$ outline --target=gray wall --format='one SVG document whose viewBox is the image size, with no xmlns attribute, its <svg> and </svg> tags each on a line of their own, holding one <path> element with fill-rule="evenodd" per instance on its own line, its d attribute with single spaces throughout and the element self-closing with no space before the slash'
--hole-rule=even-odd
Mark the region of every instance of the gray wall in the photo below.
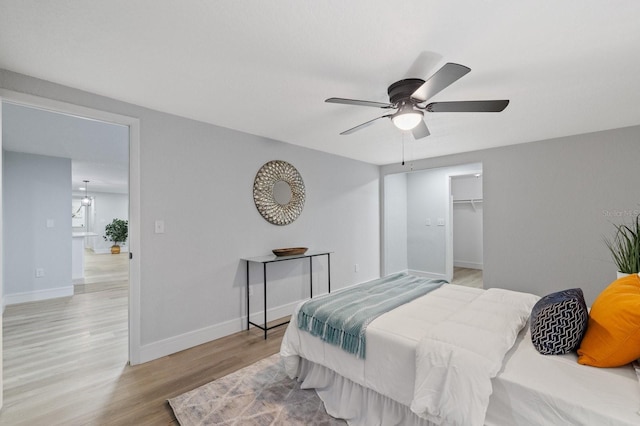
<svg viewBox="0 0 640 426">
<path fill-rule="evenodd" d="M 612 234 L 612 223 L 618 223 L 640 209 L 640 186 L 638 182 L 638 160 L 640 156 L 640 126 L 624 128 L 417 161 L 413 162 L 413 168 L 433 168 L 480 161 L 483 166 L 484 194 L 484 287 L 500 287 L 530 292 L 541 295 L 565 288 L 582 287 L 589 304 L 615 277 L 616 269 L 603 242 L 603 236 Z M 398 164 L 383 167 L 382 174 L 395 173 L 407 170 Z"/>
<path fill-rule="evenodd" d="M 14 303 L 43 298 L 73 294 L 71 271 L 71 161 L 67 159 L 5 151 L 3 155 L 3 213 L 4 231 L 3 236 L 4 294 L 6 303 Z M 35 272 L 38 267 L 44 271 L 44 276 L 37 278 Z"/>
<path fill-rule="evenodd" d="M 269 254 L 272 248 L 300 246 L 334 251 L 331 264 L 332 290 L 380 276 L 379 167 L 143 108 L 6 71 L 0 71 L 0 87 L 140 119 L 140 192 L 141 242 L 140 255 L 141 345 L 156 356 L 181 345 L 177 340 L 191 341 L 189 335 L 216 337 L 222 332 L 238 331 L 245 312 L 245 266 L 240 257 Z M 288 161 L 300 171 L 306 185 L 307 197 L 302 215 L 291 225 L 282 227 L 269 224 L 257 212 L 251 195 L 255 174 L 264 163 L 275 159 Z M 298 276 L 306 266 L 286 263 L 271 271 L 273 295 L 269 302 L 270 306 L 288 305 L 302 293 L 308 284 L 307 277 Z M 318 282 L 326 279 L 327 267 L 320 261 L 313 268 Z M 165 234 L 154 234 L 154 223 L 158 218 L 165 221 Z M 354 264 L 359 264 L 359 272 L 355 272 Z"/>
<path fill-rule="evenodd" d="M 403 173 L 384 176 L 384 215 L 385 219 L 384 224 L 384 271 L 386 275 L 397 272 L 403 272 L 408 270 L 407 238 L 407 174 Z"/>
<path fill-rule="evenodd" d="M 449 198 L 448 177 L 446 169 L 435 169 L 429 171 L 409 173 L 407 177 L 407 192 L 408 266 L 410 270 L 431 275 L 440 278 L 444 277 L 446 272 L 446 225 L 438 225 L 438 218 L 446 224 L 449 208 Z M 427 220 L 431 222 L 427 226 Z"/>
</svg>

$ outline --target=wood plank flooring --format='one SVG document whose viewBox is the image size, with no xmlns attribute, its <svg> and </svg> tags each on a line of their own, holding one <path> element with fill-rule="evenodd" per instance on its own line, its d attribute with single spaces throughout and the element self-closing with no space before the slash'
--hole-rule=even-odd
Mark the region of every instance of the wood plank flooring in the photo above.
<svg viewBox="0 0 640 426">
<path fill-rule="evenodd" d="M 88 252 L 85 267 L 85 284 L 76 286 L 76 294 L 72 297 L 8 306 L 4 314 L 4 406 L 0 413 L 0 425 L 173 425 L 177 423 L 166 400 L 223 376 L 277 352 L 284 332 L 283 327 L 270 331 L 268 340 L 264 341 L 262 331 L 255 328 L 138 366 L 128 366 L 128 262 L 126 252 L 119 255 L 92 255 Z"/>
<path fill-rule="evenodd" d="M 464 268 L 454 267 L 454 275 L 451 283 L 471 287 L 479 288 L 483 288 L 483 270 Z"/>
<path fill-rule="evenodd" d="M 113 255 L 87 255 L 85 284 L 77 287 L 73 297 L 7 306 L 4 315 L 4 406 L 0 413 L 0 425 L 178 425 L 166 400 L 237 370 L 278 352 L 285 327 L 270 330 L 268 340 L 264 341 L 262 331 L 254 328 L 137 366 L 127 364 L 128 327 L 127 320 L 128 311 L 127 254 Z M 482 271 L 455 269 L 453 283 L 482 287 Z"/>
</svg>

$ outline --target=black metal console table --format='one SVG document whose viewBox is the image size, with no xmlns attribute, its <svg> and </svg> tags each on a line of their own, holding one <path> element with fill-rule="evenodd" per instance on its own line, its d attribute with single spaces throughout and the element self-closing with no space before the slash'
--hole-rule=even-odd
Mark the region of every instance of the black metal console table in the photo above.
<svg viewBox="0 0 640 426">
<path fill-rule="evenodd" d="M 266 266 L 270 263 L 300 259 L 309 258 L 309 263 L 310 269 L 309 273 L 310 297 L 313 298 L 313 258 L 319 256 L 327 256 L 328 272 L 328 292 L 330 293 L 331 289 L 330 266 L 330 254 L 333 252 L 323 251 L 309 251 L 304 254 L 287 256 L 279 256 L 271 255 L 256 257 L 244 258 L 240 259 L 246 261 L 246 287 L 247 310 L 247 331 L 252 325 L 264 331 L 264 338 L 267 339 L 267 331 L 274 328 L 287 324 L 289 321 L 270 326 L 267 325 L 267 271 Z M 250 320 L 250 299 L 249 295 L 250 285 L 250 263 L 257 263 L 263 265 L 264 306 L 264 324 L 260 325 L 255 323 Z"/>
</svg>

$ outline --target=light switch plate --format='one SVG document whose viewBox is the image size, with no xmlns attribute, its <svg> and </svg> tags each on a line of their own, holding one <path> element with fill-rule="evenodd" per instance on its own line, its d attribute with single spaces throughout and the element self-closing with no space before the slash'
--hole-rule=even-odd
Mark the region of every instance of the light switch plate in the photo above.
<svg viewBox="0 0 640 426">
<path fill-rule="evenodd" d="M 156 220 L 155 223 L 155 233 L 157 234 L 161 234 L 165 232 L 165 228 L 164 221 L 162 220 Z"/>
</svg>

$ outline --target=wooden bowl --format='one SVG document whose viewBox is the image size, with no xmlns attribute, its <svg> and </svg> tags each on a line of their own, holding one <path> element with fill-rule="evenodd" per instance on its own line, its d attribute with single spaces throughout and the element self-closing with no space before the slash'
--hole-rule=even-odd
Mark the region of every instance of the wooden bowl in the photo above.
<svg viewBox="0 0 640 426">
<path fill-rule="evenodd" d="M 273 249 L 272 252 L 277 256 L 285 256 L 300 255 L 305 253 L 308 249 L 309 248 L 303 247 L 294 247 L 292 248 L 285 248 Z"/>
</svg>

